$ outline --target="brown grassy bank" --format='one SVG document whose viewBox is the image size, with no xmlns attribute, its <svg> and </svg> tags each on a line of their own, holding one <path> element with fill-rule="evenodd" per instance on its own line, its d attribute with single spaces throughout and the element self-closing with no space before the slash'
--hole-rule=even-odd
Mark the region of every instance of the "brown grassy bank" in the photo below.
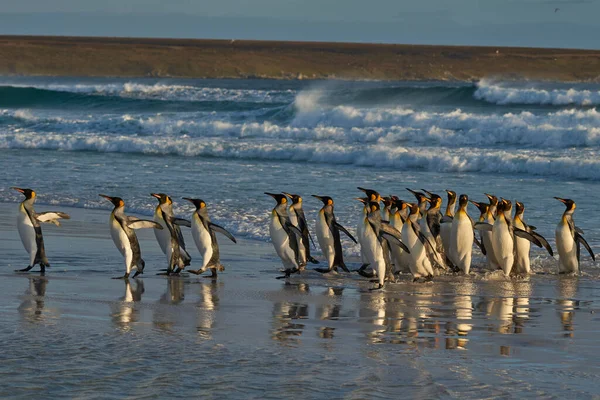
<svg viewBox="0 0 600 400">
<path fill-rule="evenodd" d="M 94 76 L 137 77 L 145 76 L 166 77 L 222 78 L 329 79 L 436 80 L 475 80 L 491 76 L 568 81 L 600 81 L 600 51 L 583 50 L 491 47 L 401 45 L 377 44 L 218 40 L 111 38 L 68 37 L 0 36 L 0 75 Z"/>
</svg>

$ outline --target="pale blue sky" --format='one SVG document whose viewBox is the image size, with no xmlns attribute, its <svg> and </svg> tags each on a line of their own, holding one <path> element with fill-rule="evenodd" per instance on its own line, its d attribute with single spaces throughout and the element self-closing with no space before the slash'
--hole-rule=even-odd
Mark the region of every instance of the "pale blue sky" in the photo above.
<svg viewBox="0 0 600 400">
<path fill-rule="evenodd" d="M 391 43 L 501 45 L 588 48 L 600 48 L 600 0 L 421 0 L 417 1 L 391 0 L 220 0 L 216 1 L 166 0 L 0 0 L 0 34 L 33 34 L 213 38 L 379 42 Z"/>
</svg>

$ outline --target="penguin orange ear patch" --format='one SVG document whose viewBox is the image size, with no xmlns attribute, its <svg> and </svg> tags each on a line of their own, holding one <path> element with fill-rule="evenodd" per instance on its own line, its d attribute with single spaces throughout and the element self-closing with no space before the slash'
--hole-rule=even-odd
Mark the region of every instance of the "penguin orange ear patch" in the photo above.
<svg viewBox="0 0 600 400">
<path fill-rule="evenodd" d="M 206 207 L 206 203 L 203 201 L 201 202 L 200 203 L 200 208 L 204 208 Z"/>
<path fill-rule="evenodd" d="M 333 200 L 329 199 L 327 203 L 329 205 L 333 205 Z"/>
</svg>

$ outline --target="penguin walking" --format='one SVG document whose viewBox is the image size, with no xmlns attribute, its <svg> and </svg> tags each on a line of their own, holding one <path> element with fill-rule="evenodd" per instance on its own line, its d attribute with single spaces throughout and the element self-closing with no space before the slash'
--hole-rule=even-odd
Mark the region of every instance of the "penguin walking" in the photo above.
<svg viewBox="0 0 600 400">
<path fill-rule="evenodd" d="M 276 251 L 283 263 L 284 267 L 284 276 L 277 277 L 276 279 L 289 278 L 291 274 L 299 272 L 300 269 L 298 261 L 299 257 L 298 238 L 302 238 L 302 232 L 295 226 L 290 221 L 287 209 L 287 197 L 283 194 L 277 194 L 265 192 L 265 194 L 274 198 L 277 203 L 271 213 L 270 223 L 269 228 L 271 240 Z"/>
<path fill-rule="evenodd" d="M 363 244 L 364 234 L 364 229 L 365 225 L 364 222 L 369 212 L 369 201 L 377 202 L 381 201 L 381 197 L 379 193 L 375 190 L 358 187 L 357 188 L 366 194 L 367 198 L 354 198 L 364 204 L 361 210 L 361 214 L 359 217 L 357 227 L 357 239 L 360 245 L 360 250 L 361 260 L 362 264 L 358 271 L 359 274 L 366 277 L 370 277 L 371 275 L 365 272 L 366 269 L 369 265 L 369 257 L 364 253 L 366 248 Z"/>
<path fill-rule="evenodd" d="M 514 274 L 528 275 L 531 273 L 530 260 L 530 251 L 531 243 L 529 240 L 516 236 L 515 237 L 515 257 L 513 269 Z M 515 204 L 515 214 L 513 220 L 514 227 L 532 234 L 544 246 L 551 256 L 553 256 L 553 251 L 546 239 L 535 231 L 535 227 L 529 225 L 523 220 L 525 208 L 523 203 L 516 201 Z"/>
<path fill-rule="evenodd" d="M 15 187 L 10 188 L 23 194 L 26 198 L 19 204 L 19 213 L 17 219 L 17 226 L 20 237 L 24 247 L 30 256 L 29 265 L 25 268 L 16 271 L 19 272 L 26 272 L 31 270 L 36 264 L 40 264 L 40 272 L 45 273 L 46 267 L 51 267 L 46 255 L 43 236 L 40 222 L 45 223 L 51 223 L 60 227 L 59 219 L 70 219 L 69 215 L 65 213 L 53 211 L 40 213 L 36 213 L 33 206 L 37 195 L 34 190 Z"/>
<path fill-rule="evenodd" d="M 583 237 L 583 231 L 575 225 L 573 215 L 576 208 L 576 204 L 573 200 L 556 197 L 554 198 L 566 205 L 566 209 L 562 217 L 555 230 L 556 240 L 556 244 L 559 255 L 559 274 L 572 273 L 579 273 L 580 269 L 580 246 L 583 245 L 591 256 L 593 261 L 595 261 L 595 256 L 588 243 Z"/>
<path fill-rule="evenodd" d="M 403 242 L 409 250 L 411 258 L 411 262 L 409 266 L 415 282 L 420 278 L 424 278 L 427 280 L 431 280 L 434 274 L 432 265 L 427 255 L 426 246 L 431 249 L 433 245 L 420 230 L 420 226 L 417 222 L 419 217 L 419 206 L 416 204 L 410 204 L 410 214 L 403 224 L 401 234 Z"/>
<path fill-rule="evenodd" d="M 303 199 L 300 195 L 283 192 L 292 202 L 288 209 L 288 213 L 291 223 L 299 229 L 302 233 L 302 237 L 298 239 L 299 257 L 299 266 L 301 270 L 305 269 L 307 262 L 310 262 L 318 265 L 319 261 L 312 257 L 310 253 L 310 242 L 312 238 L 308 229 L 308 225 L 306 219 L 302 206 Z"/>
<path fill-rule="evenodd" d="M 109 219 L 109 224 L 113 241 L 118 249 L 125 259 L 125 263 L 126 273 L 121 277 L 117 277 L 112 279 L 128 279 L 132 269 L 136 268 L 136 272 L 133 277 L 143 273 L 145 263 L 141 256 L 141 250 L 134 229 L 150 228 L 163 229 L 162 226 L 154 221 L 138 219 L 140 218 L 125 215 L 124 211 L 125 203 L 121 198 L 104 195 L 100 194 L 99 196 L 109 200 L 114 206 Z"/>
<path fill-rule="evenodd" d="M 197 199 L 184 197 L 183 199 L 192 203 L 196 208 L 192 217 L 191 227 L 194 241 L 198 249 L 202 256 L 202 266 L 197 270 L 187 270 L 191 273 L 199 275 L 209 269 L 211 270 L 211 277 L 217 278 L 217 271 L 223 271 L 224 267 L 220 261 L 220 251 L 216 236 L 216 232 L 223 234 L 233 242 L 237 243 L 235 237 L 224 228 L 211 222 L 205 202 L 201 199 Z"/>
<path fill-rule="evenodd" d="M 542 243 L 535 237 L 529 233 L 521 229 L 514 226 L 512 219 L 506 217 L 506 212 L 512 210 L 512 205 L 510 201 L 503 199 L 497 203 L 495 223 L 492 225 L 486 222 L 479 222 L 475 224 L 475 229 L 486 231 L 491 231 L 492 235 L 492 247 L 497 260 L 505 276 L 510 276 L 514 263 L 514 251 L 515 247 L 514 240 L 516 236 L 526 239 L 542 248 Z"/>
<path fill-rule="evenodd" d="M 442 203 L 442 198 L 436 194 L 422 189 L 429 197 L 429 207 L 420 221 L 421 231 L 429 240 L 433 245 L 433 250 L 427 253 L 429 256 L 433 265 L 440 269 L 446 269 L 445 263 L 441 253 L 440 253 L 443 249 L 440 236 L 442 215 L 440 211 Z"/>
<path fill-rule="evenodd" d="M 453 217 L 454 219 L 456 204 L 457 196 L 455 192 L 451 190 L 446 190 L 447 194 L 448 200 L 445 212 L 440 223 L 440 235 L 444 252 L 444 256 L 448 257 L 451 237 L 452 224 L 451 224 Z M 445 263 L 449 264 L 447 259 Z"/>
<path fill-rule="evenodd" d="M 402 247 L 396 246 L 391 246 L 391 252 L 392 260 L 395 268 L 394 273 L 410 273 L 410 269 L 411 257 L 408 251 L 403 250 Z M 390 226 L 394 228 L 401 233 L 402 228 L 405 221 L 408 217 L 409 213 L 408 203 L 405 202 L 399 199 L 395 199 L 393 208 L 391 214 Z M 402 240 L 402 236 L 400 234 L 400 240 Z"/>
<path fill-rule="evenodd" d="M 322 201 L 324 205 L 319 211 L 316 223 L 316 229 L 318 241 L 322 251 L 328 263 L 328 268 L 318 268 L 315 270 L 322 273 L 326 273 L 341 267 L 345 272 L 349 272 L 343 260 L 343 254 L 341 244 L 340 231 L 344 232 L 354 243 L 358 243 L 356 239 L 340 224 L 336 220 L 334 213 L 334 202 L 332 198 L 328 196 L 323 196 L 311 195 Z"/>
<path fill-rule="evenodd" d="M 390 248 L 399 247 L 405 252 L 410 253 L 409 249 L 401 240 L 401 233 L 382 220 L 379 203 L 375 202 L 369 202 L 369 212 L 364 222 L 365 238 L 365 245 L 369 248 L 370 264 L 377 273 L 378 283 L 377 289 L 383 288 L 385 280 L 395 281 L 390 260 Z"/>
<path fill-rule="evenodd" d="M 190 221 L 175 217 L 172 206 L 173 202 L 170 196 L 163 193 L 151 193 L 151 196 L 155 197 L 159 203 L 155 209 L 154 221 L 163 227 L 160 229 L 155 229 L 154 233 L 163 253 L 167 256 L 167 275 L 180 273 L 186 266 L 190 265 L 191 259 L 185 248 L 185 242 L 180 226 L 192 227 Z"/>
<path fill-rule="evenodd" d="M 453 264 L 458 268 L 467 276 L 470 271 L 472 255 L 472 249 L 474 241 L 474 236 L 473 221 L 467 212 L 467 208 L 469 200 L 467 195 L 463 194 L 459 198 L 459 208 L 453 219 L 451 234 L 451 241 L 449 251 L 449 257 Z"/>
</svg>

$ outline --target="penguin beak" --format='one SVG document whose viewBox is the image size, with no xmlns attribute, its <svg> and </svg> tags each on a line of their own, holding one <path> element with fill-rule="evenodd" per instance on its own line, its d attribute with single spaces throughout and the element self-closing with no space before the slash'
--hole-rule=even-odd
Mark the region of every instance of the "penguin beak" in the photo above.
<svg viewBox="0 0 600 400">
<path fill-rule="evenodd" d="M 367 200 L 363 198 L 353 198 L 356 200 L 364 204 L 366 204 Z"/>
<path fill-rule="evenodd" d="M 316 195 L 311 195 L 311 196 L 316 198 L 322 201 L 324 199 L 320 196 Z"/>
<path fill-rule="evenodd" d="M 480 203 L 477 202 L 472 200 L 469 200 L 469 202 L 470 202 L 474 205 L 479 208 L 480 207 Z"/>
<path fill-rule="evenodd" d="M 558 197 L 554 197 L 555 199 L 565 204 L 566 204 L 567 200 L 566 202 L 566 199 L 560 198 Z"/>
<path fill-rule="evenodd" d="M 112 202 L 113 200 L 113 198 L 109 196 L 101 194 L 99 194 L 99 196 L 104 198 Z"/>
<path fill-rule="evenodd" d="M 10 189 L 17 191 L 23 194 L 24 193 L 24 189 L 16 187 L 10 187 Z"/>
<path fill-rule="evenodd" d="M 186 197 L 181 198 L 185 200 L 186 200 L 192 203 L 194 203 L 194 199 Z"/>
<path fill-rule="evenodd" d="M 270 193 L 268 192 L 264 192 L 264 194 L 268 195 L 275 199 L 277 199 L 278 194 Z"/>
<path fill-rule="evenodd" d="M 494 197 L 494 196 L 490 194 L 484 193 L 489 200 L 491 201 Z"/>
<path fill-rule="evenodd" d="M 434 193 L 428 191 L 424 189 L 421 189 L 423 192 L 427 194 L 430 198 L 434 196 Z"/>
<path fill-rule="evenodd" d="M 160 200 L 161 196 L 158 194 L 154 193 L 150 193 L 150 195 Z"/>
</svg>

